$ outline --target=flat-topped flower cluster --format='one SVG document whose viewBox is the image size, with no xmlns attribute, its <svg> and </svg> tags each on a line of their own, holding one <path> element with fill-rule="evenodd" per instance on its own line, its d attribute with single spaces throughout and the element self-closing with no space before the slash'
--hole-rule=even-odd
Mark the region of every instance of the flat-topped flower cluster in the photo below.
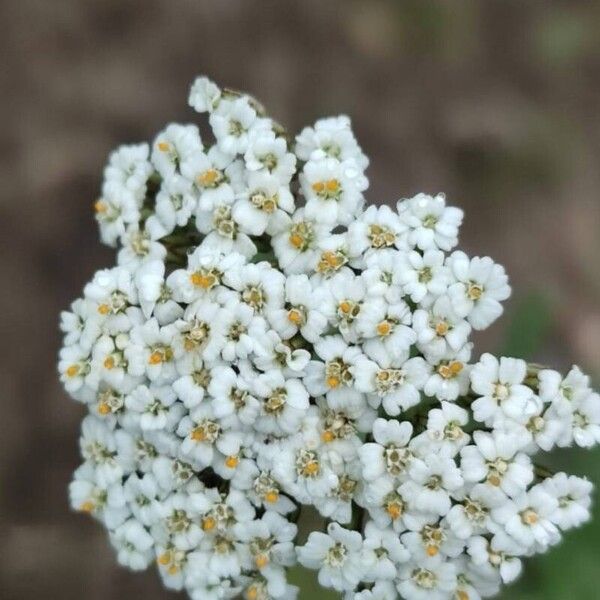
<svg viewBox="0 0 600 600">
<path fill-rule="evenodd" d="M 473 364 L 470 333 L 487 327 L 499 317 L 510 290 L 504 269 L 487 257 L 471 258 L 455 249 L 463 214 L 439 196 L 418 195 L 390 206 L 364 206 L 366 159 L 345 116 L 320 120 L 291 140 L 251 97 L 222 89 L 203 77 L 191 87 L 189 103 L 198 113 L 208 113 L 214 144 L 206 145 L 196 125 L 169 124 L 149 145 L 123 146 L 111 154 L 95 211 L 103 242 L 118 247 L 117 266 L 97 272 L 60 323 L 65 336 L 59 359 L 59 374 L 70 396 L 87 406 L 80 443 L 83 460 L 70 486 L 71 504 L 104 523 L 121 564 L 140 571 L 155 562 L 166 587 L 186 590 L 193 599 L 291 600 L 299 590 L 287 582 L 286 571 L 297 562 L 318 572 L 319 583 L 342 593 L 345 600 L 474 600 L 492 595 L 520 574 L 522 560 L 559 542 L 561 533 L 589 519 L 591 484 L 585 479 L 549 471 L 534 462 L 535 454 L 574 444 L 588 448 L 600 441 L 600 398 L 576 366 L 565 377 L 517 359 L 483 355 Z M 311 505 L 323 518 L 305 540 L 298 540 L 298 520 Z"/>
</svg>

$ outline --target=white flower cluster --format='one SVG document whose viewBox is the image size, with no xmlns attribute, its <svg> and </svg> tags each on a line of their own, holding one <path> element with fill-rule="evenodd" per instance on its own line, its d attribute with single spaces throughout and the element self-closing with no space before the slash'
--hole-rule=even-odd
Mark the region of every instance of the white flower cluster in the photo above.
<svg viewBox="0 0 600 600">
<path fill-rule="evenodd" d="M 588 448 L 600 441 L 600 397 L 590 389 L 588 378 L 575 368 L 564 378 L 554 371 L 529 366 L 522 360 L 485 355 L 471 365 L 470 331 L 484 329 L 499 317 L 510 291 L 504 269 L 487 257 L 470 258 L 455 249 L 463 212 L 447 206 L 443 196 L 418 195 L 390 206 L 363 208 L 367 163 L 345 116 L 325 119 L 302 131 L 293 144 L 254 100 L 199 78 L 192 86 L 189 102 L 198 112 L 207 112 L 215 143 L 207 148 L 196 125 L 170 124 L 150 145 L 124 146 L 111 154 L 96 212 L 103 241 L 119 247 L 117 266 L 98 272 L 61 320 L 65 337 L 58 364 L 68 394 L 88 407 L 81 435 L 82 463 L 69 489 L 73 508 L 92 514 L 106 526 L 120 563 L 138 571 L 155 561 L 166 587 L 187 590 L 194 600 L 217 600 L 243 595 L 247 600 L 294 599 L 298 590 L 286 582 L 286 569 L 297 562 L 318 572 L 319 582 L 344 594 L 345 600 L 478 600 L 518 577 L 522 560 L 559 542 L 562 532 L 589 519 L 591 484 L 583 478 L 551 473 L 533 462 L 534 454 L 574 444 Z M 326 521 L 325 533 L 315 531 L 299 546 L 296 522 L 312 506 Z"/>
</svg>

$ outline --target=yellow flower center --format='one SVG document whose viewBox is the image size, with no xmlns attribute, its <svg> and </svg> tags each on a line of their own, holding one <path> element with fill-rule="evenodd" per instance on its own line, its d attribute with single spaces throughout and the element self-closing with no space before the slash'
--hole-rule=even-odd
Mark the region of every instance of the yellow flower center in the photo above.
<svg viewBox="0 0 600 600">
<path fill-rule="evenodd" d="M 390 333 L 392 328 L 390 323 L 386 320 L 384 320 L 378 324 L 376 328 L 378 335 L 383 336 L 381 337 L 386 336 Z"/>
<path fill-rule="evenodd" d="M 321 437 L 324 442 L 328 443 L 332 442 L 335 438 L 335 437 L 334 433 L 330 430 L 326 430 L 322 433 Z"/>
<path fill-rule="evenodd" d="M 445 336 L 449 330 L 449 325 L 445 321 L 441 321 L 436 324 L 435 329 L 437 335 L 440 336 Z"/>
<path fill-rule="evenodd" d="M 216 284 L 216 277 L 211 274 L 206 275 L 198 272 L 195 272 L 190 275 L 190 280 L 193 285 L 200 288 L 204 289 L 208 289 L 212 287 Z"/>
<path fill-rule="evenodd" d="M 273 504 L 277 502 L 279 498 L 279 494 L 276 490 L 272 490 L 272 491 L 267 492 L 264 497 L 264 500 L 269 503 Z"/>
<path fill-rule="evenodd" d="M 76 364 L 72 364 L 74 365 L 71 365 L 67 368 L 65 373 L 67 377 L 72 378 L 76 376 L 80 371 L 80 366 Z"/>
<path fill-rule="evenodd" d="M 232 455 L 227 457 L 225 461 L 225 465 L 229 468 L 232 469 L 237 467 L 239 463 L 239 459 L 236 455 Z"/>
<path fill-rule="evenodd" d="M 167 152 L 169 151 L 171 147 L 169 143 L 164 141 L 160 141 L 162 142 L 158 142 L 157 145 L 158 149 L 162 152 Z"/>
<path fill-rule="evenodd" d="M 99 404 L 98 409 L 98 413 L 104 416 L 108 415 L 111 411 L 111 409 L 108 403 L 104 402 L 103 402 Z"/>
<path fill-rule="evenodd" d="M 392 520 L 397 520 L 401 516 L 403 511 L 402 506 L 398 503 L 394 502 L 386 505 L 386 513 L 390 516 Z"/>
<path fill-rule="evenodd" d="M 101 200 L 97 200 L 94 204 L 94 210 L 97 214 L 101 214 L 106 212 L 108 207 L 107 206 L 106 202 L 100 199 Z"/>
<path fill-rule="evenodd" d="M 263 554 L 259 554 L 255 559 L 255 563 L 257 567 L 257 568 L 261 569 L 265 567 L 269 562 L 269 559 L 267 555 Z"/>
<path fill-rule="evenodd" d="M 80 511 L 86 513 L 90 513 L 94 511 L 95 507 L 94 503 L 89 500 L 82 503 L 79 508 Z"/>
<path fill-rule="evenodd" d="M 445 365 L 440 365 L 438 368 L 438 372 L 441 377 L 445 379 L 450 379 L 455 377 L 459 375 L 462 370 L 463 370 L 464 366 L 460 361 L 454 361 L 450 363 Z"/>
<path fill-rule="evenodd" d="M 337 388 L 340 384 L 340 380 L 339 378 L 334 376 L 331 376 L 327 378 L 327 385 L 331 388 Z"/>
<path fill-rule="evenodd" d="M 104 303 L 103 303 L 99 305 L 97 309 L 98 313 L 104 315 L 108 314 L 110 310 L 110 306 L 108 304 Z"/>
<path fill-rule="evenodd" d="M 303 473 L 306 476 L 311 476 L 315 475 L 319 472 L 320 468 L 320 466 L 318 462 L 314 460 L 309 462 L 304 466 Z"/>
<path fill-rule="evenodd" d="M 216 525 L 216 520 L 212 517 L 208 516 L 208 517 L 203 518 L 201 523 L 201 527 L 203 531 L 210 531 L 214 529 Z"/>
</svg>

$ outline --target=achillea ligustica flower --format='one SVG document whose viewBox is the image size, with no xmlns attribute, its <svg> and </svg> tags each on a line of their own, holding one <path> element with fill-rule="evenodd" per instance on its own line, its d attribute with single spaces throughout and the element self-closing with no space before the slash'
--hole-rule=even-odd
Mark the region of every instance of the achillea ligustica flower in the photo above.
<svg viewBox="0 0 600 600">
<path fill-rule="evenodd" d="M 589 448 L 600 441 L 600 398 L 576 366 L 566 376 L 513 359 L 485 354 L 472 363 L 471 331 L 486 328 L 499 317 L 510 290 L 504 269 L 487 257 L 470 258 L 455 249 L 463 211 L 446 205 L 444 196 L 419 195 L 390 206 L 364 208 L 367 161 L 345 116 L 321 120 L 291 140 L 252 97 L 221 89 L 204 77 L 192 85 L 189 103 L 198 112 L 208 114 L 214 140 L 202 140 L 197 125 L 168 125 L 150 145 L 123 146 L 111 154 L 95 210 L 103 242 L 118 247 L 117 265 L 97 272 L 60 322 L 65 338 L 57 367 L 68 394 L 88 407 L 81 435 L 82 463 L 69 489 L 73 508 L 91 514 L 106 526 L 120 563 L 137 571 L 155 562 L 166 587 L 187 590 L 193 599 L 289 600 L 298 590 L 287 583 L 286 570 L 297 562 L 317 572 L 321 584 L 341 592 L 346 600 L 443 599 L 472 600 L 489 596 L 521 573 L 521 560 L 560 542 L 561 533 L 589 519 L 591 485 L 587 480 L 542 468 L 535 461 L 539 452 L 574 445 Z M 327 526 L 299 542 L 296 523 L 311 505 Z"/>
</svg>

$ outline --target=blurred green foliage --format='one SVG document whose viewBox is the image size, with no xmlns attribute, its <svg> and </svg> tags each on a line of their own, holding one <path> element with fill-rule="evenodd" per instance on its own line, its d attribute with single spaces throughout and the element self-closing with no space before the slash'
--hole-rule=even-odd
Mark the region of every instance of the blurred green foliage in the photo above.
<svg viewBox="0 0 600 600">
<path fill-rule="evenodd" d="M 600 597 L 600 571 L 598 563 L 600 543 L 600 507 L 595 503 L 593 520 L 578 530 L 569 532 L 562 543 L 545 554 L 525 561 L 523 577 L 515 584 L 508 587 L 498 596 L 498 600 L 577 600 L 582 599 L 593 600 Z M 519 357 L 535 362 L 536 355 L 553 326 L 551 305 L 543 293 L 533 291 L 521 299 L 512 313 L 504 341 L 501 345 L 501 354 Z M 552 466 L 553 471 L 564 470 L 569 473 L 589 478 L 600 487 L 600 448 L 592 452 L 570 449 L 543 456 L 539 462 Z M 302 588 L 298 600 L 339 600 L 340 596 L 319 586 L 315 573 L 299 567 L 291 571 L 290 582 Z"/>
</svg>

